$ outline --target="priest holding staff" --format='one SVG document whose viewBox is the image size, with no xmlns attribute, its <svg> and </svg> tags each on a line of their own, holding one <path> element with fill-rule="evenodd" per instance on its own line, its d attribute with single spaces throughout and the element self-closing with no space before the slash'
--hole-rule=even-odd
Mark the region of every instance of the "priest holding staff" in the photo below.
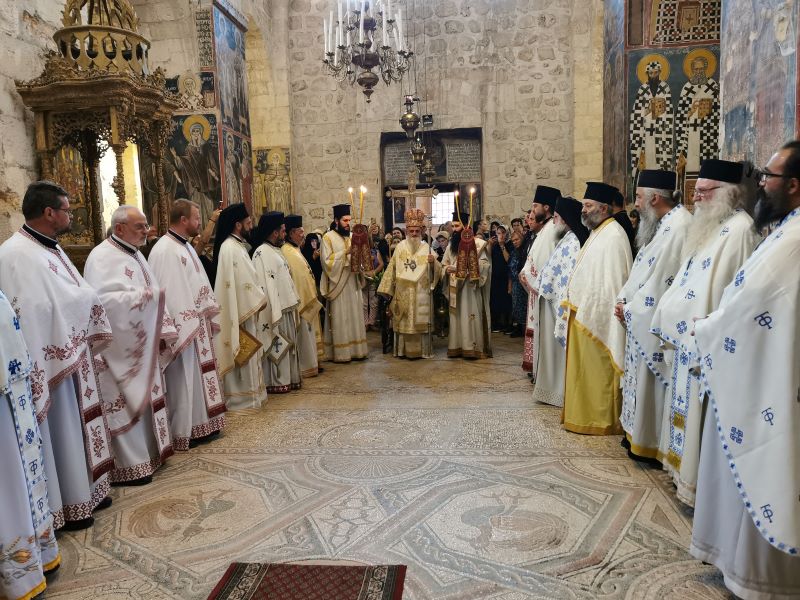
<svg viewBox="0 0 800 600">
<path fill-rule="evenodd" d="M 378 293 L 390 299 L 389 309 L 392 313 L 394 334 L 394 356 L 409 358 L 430 358 L 432 354 L 431 334 L 432 328 L 432 291 L 440 281 L 442 268 L 429 246 L 421 237 L 424 227 L 425 215 L 421 209 L 413 208 L 405 212 L 406 232 L 407 238 L 399 243 L 391 259 L 379 286 Z"/>
</svg>

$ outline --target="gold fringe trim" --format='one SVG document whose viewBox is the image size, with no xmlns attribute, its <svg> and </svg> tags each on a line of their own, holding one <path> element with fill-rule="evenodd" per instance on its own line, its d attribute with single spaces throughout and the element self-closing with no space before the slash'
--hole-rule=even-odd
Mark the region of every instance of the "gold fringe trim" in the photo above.
<svg viewBox="0 0 800 600">
<path fill-rule="evenodd" d="M 43 592 L 47 586 L 46 580 L 43 579 L 36 587 L 26 594 L 20 597 L 18 600 L 30 600 Z"/>
<path fill-rule="evenodd" d="M 631 452 L 639 457 L 658 460 L 662 462 L 663 455 L 660 450 L 641 446 L 635 443 L 629 434 L 625 433 L 625 436 L 629 443 Z"/>
</svg>

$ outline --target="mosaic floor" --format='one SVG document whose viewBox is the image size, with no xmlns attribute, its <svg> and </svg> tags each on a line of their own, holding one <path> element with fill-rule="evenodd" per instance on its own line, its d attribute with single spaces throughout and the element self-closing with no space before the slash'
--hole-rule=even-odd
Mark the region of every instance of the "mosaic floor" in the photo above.
<svg viewBox="0 0 800 600">
<path fill-rule="evenodd" d="M 495 359 L 474 363 L 444 358 L 446 341 L 440 341 L 436 360 L 408 362 L 380 355 L 375 337 L 369 361 L 347 365 L 327 365 L 323 376 L 306 381 L 302 392 L 271 397 L 262 409 L 232 414 L 223 438 L 170 459 L 146 488 L 114 488 L 112 508 L 98 513 L 92 529 L 58 536 L 64 563 L 47 590 L 47 598 L 116 599 L 204 599 L 231 561 L 328 561 L 408 564 L 405 600 L 642 599 L 728 599 L 718 572 L 687 555 L 691 521 L 662 472 L 629 461 L 617 438 L 578 437 L 559 428 L 559 409 L 531 403 L 532 386 L 519 369 L 519 341 L 496 335 Z"/>
</svg>

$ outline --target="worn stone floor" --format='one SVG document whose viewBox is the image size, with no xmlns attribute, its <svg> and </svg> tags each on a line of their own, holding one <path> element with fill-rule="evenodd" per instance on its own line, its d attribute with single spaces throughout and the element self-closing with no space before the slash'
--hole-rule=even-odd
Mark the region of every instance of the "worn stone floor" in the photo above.
<svg viewBox="0 0 800 600">
<path fill-rule="evenodd" d="M 616 438 L 578 436 L 561 430 L 559 409 L 531 403 L 532 386 L 519 367 L 520 341 L 495 335 L 495 359 L 476 362 L 445 359 L 446 340 L 439 340 L 435 360 L 401 361 L 379 354 L 377 337 L 371 338 L 370 360 L 348 365 L 328 365 L 323 376 L 305 381 L 302 391 L 270 398 L 263 408 L 231 414 L 223 438 L 171 458 L 147 487 L 113 489 L 114 506 L 97 514 L 93 529 L 59 535 L 64 564 L 50 582 L 46 598 L 117 599 L 204 599 L 230 562 L 331 560 L 364 563 L 401 563 L 409 565 L 404 598 L 409 600 L 636 599 L 729 599 L 717 570 L 691 559 L 686 551 L 692 523 L 662 472 L 630 461 Z"/>
</svg>

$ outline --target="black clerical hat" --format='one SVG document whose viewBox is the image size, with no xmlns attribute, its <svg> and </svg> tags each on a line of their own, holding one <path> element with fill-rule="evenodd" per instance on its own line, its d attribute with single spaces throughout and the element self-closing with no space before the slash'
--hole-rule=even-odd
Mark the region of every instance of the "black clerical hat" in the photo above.
<svg viewBox="0 0 800 600">
<path fill-rule="evenodd" d="M 737 184 L 741 182 L 744 174 L 744 167 L 743 163 L 716 159 L 706 159 L 701 164 L 698 177 L 717 181 Z"/>
<path fill-rule="evenodd" d="M 248 218 L 249 213 L 246 207 L 243 203 L 235 203 L 229 205 L 220 212 L 217 221 L 215 237 L 213 263 L 215 273 L 221 246 L 224 241 L 231 235 L 235 228 L 235 224 Z"/>
<path fill-rule="evenodd" d="M 234 203 L 229 205 L 221 211 L 218 220 L 221 224 L 223 220 L 231 223 L 235 223 L 245 219 L 250 215 L 244 203 Z"/>
<path fill-rule="evenodd" d="M 275 231 L 280 228 L 284 221 L 284 213 L 276 211 L 269 211 L 261 216 L 257 225 L 252 233 L 250 241 L 253 247 L 255 248 L 267 242 L 267 238 Z"/>
<path fill-rule="evenodd" d="M 560 190 L 552 187 L 542 185 L 538 185 L 534 194 L 533 203 L 539 203 L 550 207 L 552 212 L 555 208 L 557 199 L 561 196 Z"/>
<path fill-rule="evenodd" d="M 350 204 L 341 204 L 333 206 L 333 213 L 334 219 L 339 219 L 343 217 L 351 214 L 351 208 Z"/>
<path fill-rule="evenodd" d="M 615 187 L 601 182 L 587 182 L 587 187 L 584 194 L 584 198 L 611 205 L 616 203 L 620 203 L 621 199 L 619 190 Z"/>
<path fill-rule="evenodd" d="M 588 239 L 589 233 L 588 229 L 582 224 L 581 219 L 582 203 L 571 197 L 559 197 L 556 203 L 555 211 L 565 222 L 570 229 L 579 239 L 581 245 Z"/>
<path fill-rule="evenodd" d="M 646 188 L 675 191 L 676 187 L 676 181 L 677 177 L 675 172 L 663 170 L 643 170 L 639 175 L 637 187 Z"/>
<path fill-rule="evenodd" d="M 302 219 L 302 215 L 289 215 L 285 217 L 286 232 L 292 229 L 299 228 L 303 226 Z"/>
<path fill-rule="evenodd" d="M 269 236 L 271 233 L 280 228 L 285 221 L 284 213 L 279 211 L 269 211 L 261 216 L 258 225 L 259 233 L 265 236 Z"/>
</svg>

